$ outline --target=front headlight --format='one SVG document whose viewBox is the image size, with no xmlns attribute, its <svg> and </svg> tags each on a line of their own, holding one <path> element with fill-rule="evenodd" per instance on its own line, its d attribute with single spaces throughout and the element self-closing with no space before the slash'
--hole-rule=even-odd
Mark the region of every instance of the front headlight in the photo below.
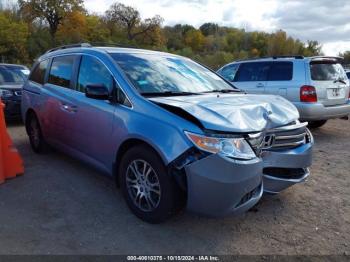
<svg viewBox="0 0 350 262">
<path fill-rule="evenodd" d="M 248 143 L 244 138 L 226 138 L 205 136 L 197 134 L 192 133 L 185 131 L 185 133 L 189 139 L 193 142 L 195 146 L 204 151 L 212 153 L 216 153 L 225 156 L 240 159 L 244 159 L 246 160 L 255 158 L 256 156 L 250 145 Z"/>
<path fill-rule="evenodd" d="M 12 91 L 3 89 L 0 89 L 0 98 L 4 98 L 11 97 L 13 95 Z"/>
</svg>

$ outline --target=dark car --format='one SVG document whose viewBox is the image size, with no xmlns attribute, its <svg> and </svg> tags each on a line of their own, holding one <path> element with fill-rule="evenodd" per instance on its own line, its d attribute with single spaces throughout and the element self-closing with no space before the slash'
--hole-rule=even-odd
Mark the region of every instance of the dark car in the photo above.
<svg viewBox="0 0 350 262">
<path fill-rule="evenodd" d="M 21 116 L 21 110 L 20 110 L 22 91 L 22 87 L 27 78 L 30 71 L 26 66 L 13 64 L 0 64 L 0 96 L 2 101 L 5 105 L 5 118 L 17 118 Z"/>
</svg>

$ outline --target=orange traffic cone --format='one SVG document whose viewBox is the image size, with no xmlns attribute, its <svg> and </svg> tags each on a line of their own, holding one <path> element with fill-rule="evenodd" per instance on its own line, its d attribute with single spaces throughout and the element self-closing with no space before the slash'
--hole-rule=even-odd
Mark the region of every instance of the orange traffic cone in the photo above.
<svg viewBox="0 0 350 262">
<path fill-rule="evenodd" d="M 7 132 L 3 109 L 5 107 L 0 98 L 0 184 L 4 182 L 6 178 L 10 178 L 15 177 L 24 173 L 23 162 L 18 152 L 14 147 L 12 143 L 11 139 Z"/>
</svg>

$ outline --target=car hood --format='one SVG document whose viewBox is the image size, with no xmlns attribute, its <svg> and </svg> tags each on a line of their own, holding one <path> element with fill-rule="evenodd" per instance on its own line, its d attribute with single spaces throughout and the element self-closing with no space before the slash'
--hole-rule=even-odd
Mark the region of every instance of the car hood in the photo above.
<svg viewBox="0 0 350 262">
<path fill-rule="evenodd" d="M 10 85 L 12 84 L 8 85 L 10 84 L 0 84 L 0 89 L 4 89 L 13 90 L 11 89 L 15 90 L 20 89 L 23 87 L 23 84 L 16 84 Z"/>
<path fill-rule="evenodd" d="M 173 108 L 178 108 L 177 112 L 184 110 L 198 120 L 204 128 L 212 130 L 228 132 L 255 132 L 288 124 L 298 119 L 299 115 L 298 111 L 294 105 L 282 97 L 273 95 L 232 94 L 214 94 L 195 95 L 189 96 L 161 97 L 150 98 L 150 100 L 158 104 Z"/>
</svg>

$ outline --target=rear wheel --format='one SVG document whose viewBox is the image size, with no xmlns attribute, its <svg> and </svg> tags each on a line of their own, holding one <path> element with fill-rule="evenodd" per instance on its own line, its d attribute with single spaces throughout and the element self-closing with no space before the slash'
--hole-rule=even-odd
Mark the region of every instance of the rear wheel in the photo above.
<svg viewBox="0 0 350 262">
<path fill-rule="evenodd" d="M 42 153 L 46 151 L 47 145 L 45 141 L 44 140 L 39 122 L 35 114 L 31 113 L 28 117 L 27 121 L 26 122 L 26 127 L 29 138 L 30 143 L 32 150 L 36 153 Z"/>
<path fill-rule="evenodd" d="M 317 121 L 312 121 L 308 122 L 308 127 L 313 128 L 318 128 L 326 124 L 327 120 L 321 120 Z"/>
<path fill-rule="evenodd" d="M 122 158 L 119 169 L 120 183 L 123 194 L 130 209 L 136 216 L 145 221 L 151 223 L 159 223 L 164 221 L 176 211 L 176 204 L 179 197 L 179 193 L 177 185 L 172 177 L 168 174 L 167 169 L 158 155 L 153 150 L 146 146 L 142 145 L 131 148 Z"/>
</svg>

